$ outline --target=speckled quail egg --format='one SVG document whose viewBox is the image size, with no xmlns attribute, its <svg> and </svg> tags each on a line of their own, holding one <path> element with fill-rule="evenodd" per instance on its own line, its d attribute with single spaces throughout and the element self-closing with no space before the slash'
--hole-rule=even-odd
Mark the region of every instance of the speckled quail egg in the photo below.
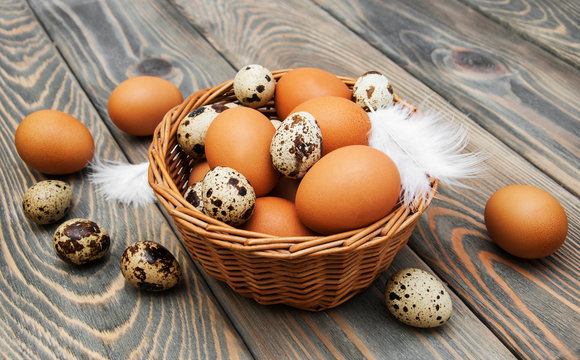
<svg viewBox="0 0 580 360">
<path fill-rule="evenodd" d="M 288 116 L 282 123 L 273 136 L 270 147 L 270 154 L 273 166 L 280 172 L 290 178 L 301 178 L 305 175 L 309 168 L 321 158 L 322 154 L 322 133 L 314 117 L 309 112 L 297 112 Z"/>
<path fill-rule="evenodd" d="M 272 119 L 270 120 L 272 124 L 272 126 L 273 124 L 275 128 L 278 129 L 282 123 L 282 121 L 278 119 Z"/>
<path fill-rule="evenodd" d="M 202 189 L 202 182 L 200 181 L 190 185 L 189 185 L 184 194 L 185 200 L 192 204 L 194 207 L 203 212 Z"/>
<path fill-rule="evenodd" d="M 53 236 L 53 247 L 57 255 L 64 261 L 78 265 L 82 265 L 101 258 L 106 254 L 110 246 L 110 238 L 108 233 L 97 224 L 90 220 L 79 218 L 74 218 L 64 222 L 58 227 Z"/>
<path fill-rule="evenodd" d="M 177 284 L 182 277 L 182 272 L 179 263 L 171 252 L 160 244 L 150 241 L 138 241 L 128 246 L 125 250 L 121 257 L 120 264 L 122 274 L 128 282 L 139 289 L 153 291 L 161 291 L 169 289 Z"/>
<path fill-rule="evenodd" d="M 246 178 L 240 172 L 228 167 L 216 167 L 207 173 L 202 182 L 202 190 L 203 212 L 207 215 L 213 218 L 234 226 L 240 225 L 249 219 L 253 212 L 255 206 L 256 198 L 255 191 Z"/>
<path fill-rule="evenodd" d="M 385 296 L 386 304 L 390 312 L 400 321 L 408 325 L 421 328 L 430 328 L 440 326 L 446 323 L 450 317 L 452 312 L 452 303 L 450 295 L 439 280 L 433 275 L 420 269 L 412 268 L 407 268 L 396 273 L 388 280 L 385 291 Z"/>
<path fill-rule="evenodd" d="M 391 105 L 394 99 L 394 94 L 393 89 L 387 77 L 380 73 L 375 71 L 370 71 L 360 76 L 355 83 L 353 87 L 353 98 L 358 105 L 362 107 L 366 111 L 370 111 L 369 107 L 367 103 L 371 106 L 373 110 Z"/>
<path fill-rule="evenodd" d="M 37 183 L 30 187 L 25 193 L 22 200 L 23 211 L 27 218 L 38 224 L 48 224 L 53 223 L 63 218 L 70 209 L 73 198 L 72 188 L 65 182 L 57 180 L 45 180 Z"/>
<path fill-rule="evenodd" d="M 238 103 L 229 102 L 231 103 L 221 103 L 208 105 L 200 107 L 194 110 L 181 120 L 177 130 L 177 140 L 178 144 L 185 153 L 197 160 L 201 158 L 205 155 L 205 137 L 208 129 L 211 123 L 217 116 L 220 113 L 227 109 L 240 106 Z"/>
<path fill-rule="evenodd" d="M 266 68 L 257 64 L 252 64 L 244 67 L 237 72 L 233 82 L 233 88 L 235 96 L 243 105 L 254 108 L 260 107 L 264 105 L 273 98 L 276 86 L 275 80 L 271 72 Z"/>
</svg>

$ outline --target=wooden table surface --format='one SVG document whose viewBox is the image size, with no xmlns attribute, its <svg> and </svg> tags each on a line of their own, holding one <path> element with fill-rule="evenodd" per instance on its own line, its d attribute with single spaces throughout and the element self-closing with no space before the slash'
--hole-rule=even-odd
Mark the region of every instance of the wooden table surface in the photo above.
<svg viewBox="0 0 580 360">
<path fill-rule="evenodd" d="M 406 1 L 322 0 L 223 1 L 189 0 L 0 0 L 0 211 L 0 357 L 8 359 L 80 358 L 85 359 L 283 359 L 287 358 L 390 359 L 578 359 L 580 355 L 580 3 L 576 0 L 549 1 L 427 0 Z M 472 189 L 442 187 L 405 247 L 381 276 L 366 290 L 335 309 L 313 313 L 282 306 L 264 306 L 244 298 L 209 276 L 189 257 L 170 218 L 157 204 L 135 207 L 105 200 L 87 180 L 88 170 L 62 177 L 46 176 L 24 165 L 14 147 L 14 130 L 25 116 L 40 109 L 57 109 L 74 115 L 92 131 L 98 158 L 135 163 L 145 162 L 151 137 L 138 138 L 124 134 L 110 122 L 106 104 L 113 87 L 130 76 L 148 74 L 172 81 L 186 95 L 232 78 L 241 66 L 257 62 L 273 70 L 309 66 L 318 67 L 339 75 L 355 77 L 369 70 L 381 71 L 391 80 L 396 92 L 407 101 L 445 112 L 469 128 L 472 138 L 470 150 L 484 149 L 490 154 L 483 176 L 466 182 Z M 531 184 L 552 193 L 565 208 L 569 222 L 568 240 L 555 254 L 541 260 L 522 260 L 505 253 L 490 241 L 483 220 L 484 205 L 494 191 L 511 184 Z M 76 195 L 69 217 L 86 217 L 104 226 L 112 235 L 110 254 L 102 261 L 86 267 L 67 266 L 52 252 L 51 237 L 58 224 L 42 226 L 27 221 L 21 210 L 22 195 L 33 183 L 53 177 L 70 182 Z M 454 304 L 454 315 L 445 326 L 427 331 L 398 324 L 382 303 L 385 282 L 396 270 L 417 266 L 435 274 L 449 287 Z M 174 252 L 184 270 L 184 281 L 166 293 L 140 292 L 125 282 L 118 261 L 127 244 L 140 240 L 154 240 Z"/>
</svg>

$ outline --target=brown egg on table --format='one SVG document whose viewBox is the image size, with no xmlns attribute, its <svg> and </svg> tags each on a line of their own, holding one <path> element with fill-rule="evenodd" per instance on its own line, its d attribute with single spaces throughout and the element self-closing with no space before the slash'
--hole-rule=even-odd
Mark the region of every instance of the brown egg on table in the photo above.
<svg viewBox="0 0 580 360">
<path fill-rule="evenodd" d="M 86 126 L 73 116 L 57 110 L 40 110 L 25 117 L 18 126 L 15 133 L 15 147 L 22 160 L 30 167 L 42 173 L 53 175 L 61 175 L 73 173 L 82 170 L 92 160 L 94 153 L 94 140 Z"/>
<path fill-rule="evenodd" d="M 273 167 L 270 156 L 270 143 L 276 130 L 268 118 L 257 110 L 246 107 L 236 107 L 224 111 L 214 119 L 207 132 L 205 142 L 206 159 L 211 169 L 220 166 L 233 168 L 243 174 L 253 187 L 257 196 L 262 196 L 268 193 L 277 183 L 280 173 Z"/>
<path fill-rule="evenodd" d="M 498 190 L 487 201 L 484 213 L 484 219 L 490 237 L 496 244 L 507 252 L 520 258 L 533 259 L 542 258 L 550 255 L 560 248 L 566 239 L 568 228 L 568 222 L 566 214 L 560 203 L 550 194 L 545 191 L 530 185 L 511 185 Z"/>
<path fill-rule="evenodd" d="M 392 159 L 379 150 L 363 145 L 352 145 L 337 149 L 320 159 L 305 175 L 298 188 L 295 201 L 297 213 L 302 223 L 314 231 L 323 234 L 331 234 L 364 227 L 385 216 L 391 211 L 398 201 L 401 188 L 401 182 L 399 172 Z"/>
<path fill-rule="evenodd" d="M 286 199 L 269 196 L 265 196 L 256 199 L 254 211 L 249 220 L 240 227 L 243 229 L 256 232 L 284 237 L 304 236 L 315 235 L 312 231 L 302 224 L 296 213 L 294 203 Z"/>
<path fill-rule="evenodd" d="M 122 255 L 120 262 L 121 271 L 127 282 L 140 289 L 151 291 L 161 291 L 169 289 L 177 284 L 182 279 L 182 273 L 180 265 L 172 253 L 162 245 L 152 241 L 138 241 L 128 246 Z"/>
<path fill-rule="evenodd" d="M 167 80 L 151 76 L 136 76 L 128 79 L 119 84 L 111 93 L 108 102 L 108 112 L 111 119 L 116 126 L 123 131 L 129 134 L 137 136 L 145 136 L 152 135 L 156 127 L 162 120 L 165 114 L 172 108 L 178 105 L 183 101 L 183 97 L 179 89 L 173 84 Z"/>
<path fill-rule="evenodd" d="M 285 119 L 292 112 L 295 107 L 304 102 L 313 98 L 323 96 L 336 96 L 351 99 L 352 94 L 349 88 L 335 75 L 324 70 L 315 68 L 298 68 L 289 71 L 279 78 L 276 86 L 274 99 L 278 115 L 281 120 Z"/>
<path fill-rule="evenodd" d="M 323 156 L 334 150 L 344 146 L 353 145 L 368 145 L 368 135 L 371 128 L 371 123 L 368 115 L 362 108 L 352 101 L 341 97 L 331 96 L 325 96 L 315 98 L 302 103 L 292 110 L 292 113 L 301 112 L 306 112 L 312 114 L 316 120 L 322 134 L 322 156 Z"/>
</svg>

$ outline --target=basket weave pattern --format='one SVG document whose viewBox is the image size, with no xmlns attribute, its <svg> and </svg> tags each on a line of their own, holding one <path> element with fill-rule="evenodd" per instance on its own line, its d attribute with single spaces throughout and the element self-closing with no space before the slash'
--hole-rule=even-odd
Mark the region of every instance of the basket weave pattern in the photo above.
<svg viewBox="0 0 580 360">
<path fill-rule="evenodd" d="M 215 87 L 199 91 L 189 96 L 184 102 L 167 113 L 155 132 L 149 151 L 149 182 L 162 205 L 173 219 L 185 245 L 192 257 L 201 264 L 205 271 L 217 279 L 225 282 L 237 292 L 262 304 L 284 304 L 307 310 L 325 310 L 339 305 L 369 286 L 379 274 L 387 269 L 394 257 L 406 244 L 421 215 L 429 205 L 437 190 L 438 182 L 434 178 L 432 191 L 428 197 L 415 202 L 411 210 L 398 206 L 385 217 L 364 228 L 333 235 L 286 238 L 240 230 L 204 215 L 183 198 L 193 160 L 177 146 L 176 134 L 179 123 L 185 116 L 198 107 L 214 103 L 236 101 L 232 88 L 233 84 L 231 80 Z M 273 101 L 259 110 L 270 117 L 276 117 L 274 106 Z M 354 79 L 338 77 L 349 87 L 354 86 Z M 288 70 L 273 71 L 276 80 Z"/>
</svg>

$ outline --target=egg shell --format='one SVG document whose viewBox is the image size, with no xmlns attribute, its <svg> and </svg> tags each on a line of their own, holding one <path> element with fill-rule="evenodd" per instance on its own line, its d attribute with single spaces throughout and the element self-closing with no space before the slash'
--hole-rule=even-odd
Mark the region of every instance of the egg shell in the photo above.
<svg viewBox="0 0 580 360">
<path fill-rule="evenodd" d="M 21 159 L 30 167 L 44 174 L 57 175 L 69 174 L 82 170 L 92 160 L 94 153 L 94 139 L 86 126 L 73 116 L 57 110 L 40 110 L 25 117 L 18 126 L 15 133 L 15 147 Z"/>
<path fill-rule="evenodd" d="M 53 247 L 57 255 L 63 260 L 69 263 L 80 265 L 94 261 L 101 258 L 108 252 L 110 245 L 110 238 L 108 233 L 97 224 L 91 220 L 79 218 L 71 219 L 64 222 L 58 227 L 53 236 Z"/>
<path fill-rule="evenodd" d="M 448 292 L 440 281 L 433 275 L 423 270 L 414 268 L 408 268 L 395 273 L 387 282 L 385 290 L 385 300 L 388 310 L 400 321 L 408 325 L 421 328 L 431 328 L 443 325 L 448 321 L 452 313 L 452 301 Z"/>
<path fill-rule="evenodd" d="M 183 97 L 179 89 L 172 83 L 164 79 L 152 76 L 137 76 L 128 79 L 120 83 L 111 93 L 108 102 L 108 112 L 111 119 L 116 126 L 123 131 L 129 134 L 137 136 L 145 136 L 152 135 L 155 129 L 169 110 L 178 105 L 183 101 Z"/>
<path fill-rule="evenodd" d="M 401 188 L 400 174 L 392 159 L 379 150 L 363 145 L 351 145 L 336 150 L 323 157 L 315 164 L 311 168 L 302 179 L 297 191 L 295 201 L 297 213 L 301 221 L 313 231 L 324 234 L 333 234 L 366 226 L 388 214 L 398 201 Z"/>
<path fill-rule="evenodd" d="M 285 176 L 281 176 L 279 180 L 276 185 L 268 195 L 268 196 L 272 196 L 279 197 L 289 200 L 293 202 L 295 201 L 296 193 L 301 180 L 302 179 L 295 179 L 289 178 Z"/>
<path fill-rule="evenodd" d="M 270 154 L 274 168 L 284 175 L 291 178 L 302 178 L 311 166 L 315 164 L 321 157 L 323 144 L 321 131 L 315 119 L 311 114 L 304 112 L 298 112 L 292 114 L 285 119 L 282 124 L 276 131 L 272 139 L 270 146 Z"/>
<path fill-rule="evenodd" d="M 233 88 L 235 96 L 243 105 L 255 108 L 263 106 L 273 98 L 276 86 L 275 80 L 271 72 L 266 68 L 258 64 L 252 64 L 244 67 L 237 72 L 233 82 Z"/>
<path fill-rule="evenodd" d="M 209 164 L 205 161 L 197 161 L 193 166 L 191 170 L 188 182 L 190 184 L 194 184 L 194 183 L 202 181 L 206 174 L 210 169 Z"/>
<path fill-rule="evenodd" d="M 202 182 L 197 182 L 192 185 L 189 185 L 184 194 L 185 200 L 192 204 L 194 207 L 203 212 L 203 199 L 202 186 Z"/>
<path fill-rule="evenodd" d="M 140 289 L 151 291 L 161 291 L 170 289 L 178 283 L 182 277 L 182 273 L 180 265 L 172 253 L 167 249 L 158 243 L 150 241 L 138 241 L 127 247 L 121 257 L 120 263 L 121 271 L 127 282 Z"/>
<path fill-rule="evenodd" d="M 218 166 L 231 167 L 244 175 L 248 180 L 256 192 L 256 196 L 264 196 L 275 186 L 281 174 L 273 167 L 270 156 L 270 143 L 276 130 L 268 118 L 259 111 L 248 107 L 236 107 L 224 111 L 215 118 L 208 130 L 206 136 L 206 159 L 212 169 Z"/>
<path fill-rule="evenodd" d="M 189 113 L 186 117 L 181 120 L 176 133 L 178 144 L 185 153 L 197 160 L 201 158 L 205 155 L 205 137 L 208 129 L 211 123 L 219 114 L 225 110 L 239 105 L 235 103 L 227 103 L 223 104 L 215 104 L 203 106 L 196 109 Z"/>
<path fill-rule="evenodd" d="M 490 237 L 496 244 L 507 252 L 520 258 L 535 259 L 546 257 L 558 250 L 565 241 L 568 230 L 568 221 L 565 211 L 557 199 L 545 191 L 536 187 L 528 185 L 511 185 L 500 189 L 493 194 L 487 202 L 484 212 L 484 220 Z"/>
<path fill-rule="evenodd" d="M 371 71 L 360 76 L 356 81 L 353 87 L 353 98 L 356 104 L 360 106 L 366 111 L 370 111 L 368 103 L 374 111 L 375 110 L 389 106 L 393 103 L 394 97 L 394 91 L 387 77 L 380 73 L 375 71 Z"/>
<path fill-rule="evenodd" d="M 352 95 L 350 89 L 338 77 L 331 73 L 321 69 L 307 67 L 292 69 L 279 78 L 276 85 L 275 98 L 275 104 L 278 115 L 280 119 L 284 119 L 293 112 L 295 107 L 304 102 L 313 98 L 323 96 L 336 96 L 351 99 Z"/>
<path fill-rule="evenodd" d="M 212 169 L 207 173 L 202 182 L 202 191 L 203 211 L 206 215 L 224 222 L 233 226 L 240 225 L 249 219 L 255 207 L 256 197 L 254 190 L 246 178 L 239 172 L 231 168 L 225 167 L 217 167 Z"/>
<path fill-rule="evenodd" d="M 48 224 L 53 223 L 63 218 L 67 213 L 71 206 L 73 198 L 72 188 L 65 182 L 57 180 L 45 180 L 37 183 L 30 187 L 24 194 L 22 203 L 24 215 L 32 221 L 38 224 Z"/>
<path fill-rule="evenodd" d="M 314 235 L 314 233 L 300 222 L 295 209 L 294 203 L 286 199 L 277 197 L 265 196 L 256 199 L 255 209 L 250 219 L 241 226 L 242 229 L 267 234 L 283 237 L 306 236 Z"/>
<path fill-rule="evenodd" d="M 316 97 L 297 106 L 292 112 L 306 112 L 312 114 L 321 130 L 323 143 L 322 150 L 322 156 L 324 156 L 332 151 L 344 146 L 353 145 L 368 145 L 368 135 L 371 129 L 371 123 L 368 114 L 359 106 L 350 100 L 334 96 Z"/>
</svg>

